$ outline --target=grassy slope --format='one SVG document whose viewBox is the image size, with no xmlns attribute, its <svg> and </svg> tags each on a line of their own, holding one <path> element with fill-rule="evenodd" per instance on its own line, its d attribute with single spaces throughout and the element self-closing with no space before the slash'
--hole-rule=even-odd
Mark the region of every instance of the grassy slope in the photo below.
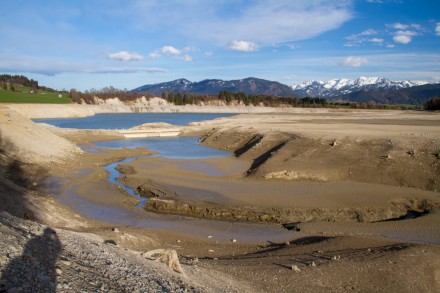
<svg viewBox="0 0 440 293">
<path fill-rule="evenodd" d="M 30 88 L 21 85 L 15 84 L 14 85 L 16 92 L 8 91 L 0 88 L 0 103 L 50 103 L 63 104 L 72 102 L 66 93 L 63 93 L 61 98 L 58 97 L 59 93 L 52 93 L 40 90 L 35 94 L 29 94 Z"/>
</svg>

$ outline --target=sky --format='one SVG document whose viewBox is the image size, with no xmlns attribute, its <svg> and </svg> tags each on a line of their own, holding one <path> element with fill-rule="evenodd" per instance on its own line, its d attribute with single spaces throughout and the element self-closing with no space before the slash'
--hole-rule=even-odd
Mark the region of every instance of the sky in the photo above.
<svg viewBox="0 0 440 293">
<path fill-rule="evenodd" d="M 367 76 L 385 77 L 391 80 L 421 80 L 440 83 L 440 0 L 214 0 L 29 0 L 2 0 L 0 14 L 0 73 L 24 75 L 37 80 L 43 85 L 58 89 L 75 89 L 83 91 L 111 86 L 121 89 L 132 89 L 140 86 L 185 78 L 191 81 L 218 79 L 228 80 L 256 77 L 291 85 L 310 80 L 326 80 Z"/>
</svg>

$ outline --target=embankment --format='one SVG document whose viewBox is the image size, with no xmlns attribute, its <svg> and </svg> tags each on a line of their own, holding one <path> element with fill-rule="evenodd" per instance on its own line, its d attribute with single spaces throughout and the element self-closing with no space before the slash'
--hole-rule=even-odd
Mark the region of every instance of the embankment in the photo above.
<svg viewBox="0 0 440 293">
<path fill-rule="evenodd" d="M 71 118 L 91 116 L 102 113 L 260 113 L 279 112 L 284 110 L 282 109 L 267 107 L 259 107 L 240 105 L 233 106 L 222 103 L 211 105 L 190 105 L 178 106 L 169 103 L 161 98 L 156 97 L 151 99 L 141 98 L 131 102 L 123 102 L 116 98 L 104 100 L 99 99 L 95 99 L 95 104 L 65 104 L 61 105 L 55 104 L 4 104 L 8 107 L 18 112 L 24 116 L 31 119 L 46 118 Z"/>
</svg>

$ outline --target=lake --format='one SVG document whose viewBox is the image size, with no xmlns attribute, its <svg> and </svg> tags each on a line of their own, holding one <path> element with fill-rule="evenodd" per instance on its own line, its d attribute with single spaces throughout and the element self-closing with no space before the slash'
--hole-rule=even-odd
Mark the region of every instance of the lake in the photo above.
<svg viewBox="0 0 440 293">
<path fill-rule="evenodd" d="M 162 122 L 180 126 L 186 125 L 192 122 L 197 122 L 207 120 L 211 120 L 222 117 L 228 117 L 236 115 L 231 113 L 112 113 L 110 114 L 98 114 L 93 116 L 78 118 L 33 119 L 34 122 L 41 123 L 45 123 L 62 128 L 91 129 L 127 129 L 141 124 Z"/>
</svg>

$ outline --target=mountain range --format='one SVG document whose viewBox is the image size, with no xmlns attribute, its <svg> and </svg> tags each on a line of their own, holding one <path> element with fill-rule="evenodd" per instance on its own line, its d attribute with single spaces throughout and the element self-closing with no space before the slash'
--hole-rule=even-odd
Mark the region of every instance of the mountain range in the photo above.
<svg viewBox="0 0 440 293">
<path fill-rule="evenodd" d="M 342 98 L 346 95 L 359 91 L 368 91 L 372 90 L 377 91 L 391 91 L 429 84 L 424 81 L 391 81 L 385 78 L 373 77 L 361 77 L 355 80 L 349 79 L 334 79 L 327 82 L 321 81 L 308 81 L 297 85 L 293 85 L 292 88 L 298 96 L 303 97 L 307 96 L 312 97 L 319 97 L 329 99 Z"/>
<path fill-rule="evenodd" d="M 259 94 L 289 97 L 296 96 L 294 90 L 290 87 L 281 83 L 267 80 L 249 77 L 244 79 L 225 81 L 218 79 L 209 79 L 198 82 L 192 82 L 185 79 L 180 79 L 168 82 L 161 83 L 141 86 L 133 90 L 135 92 L 150 93 L 156 95 L 160 95 L 164 92 L 203 94 L 216 95 L 221 91 L 226 90 L 232 92 L 243 92 L 247 94 L 261 95 Z"/>
<path fill-rule="evenodd" d="M 361 77 L 357 79 L 334 79 L 327 82 L 321 81 L 310 81 L 291 86 L 272 81 L 250 77 L 245 79 L 225 81 L 218 79 L 209 79 L 198 82 L 192 82 L 186 79 L 180 79 L 168 82 L 146 85 L 134 89 L 133 92 L 148 93 L 156 95 L 160 95 L 164 92 L 203 94 L 216 95 L 221 91 L 226 90 L 232 92 L 243 92 L 247 94 L 260 95 L 269 95 L 285 97 L 319 97 L 332 101 L 367 102 L 373 101 L 378 103 L 397 104 L 424 104 L 426 101 L 435 96 L 440 96 L 440 84 L 429 84 L 423 81 L 391 81 L 385 78 L 373 77 Z"/>
</svg>

